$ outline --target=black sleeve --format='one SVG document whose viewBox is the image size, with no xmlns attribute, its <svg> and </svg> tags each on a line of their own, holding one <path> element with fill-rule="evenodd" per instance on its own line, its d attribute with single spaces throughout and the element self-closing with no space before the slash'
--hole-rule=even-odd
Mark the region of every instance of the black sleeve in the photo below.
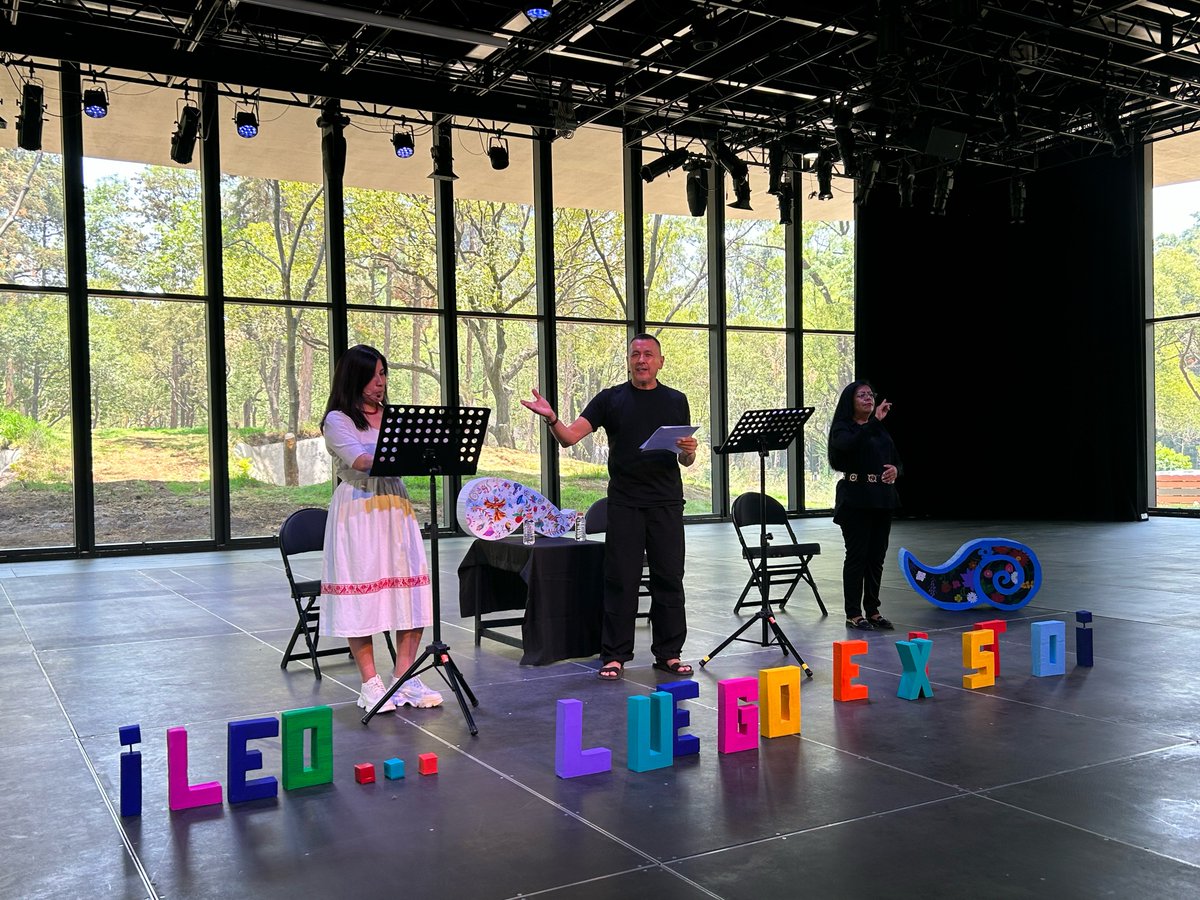
<svg viewBox="0 0 1200 900">
<path fill-rule="evenodd" d="M 593 432 L 598 432 L 606 421 L 606 413 L 609 408 L 609 390 L 605 389 L 592 398 L 581 413 L 581 417 L 587 420 L 592 428 Z"/>
</svg>

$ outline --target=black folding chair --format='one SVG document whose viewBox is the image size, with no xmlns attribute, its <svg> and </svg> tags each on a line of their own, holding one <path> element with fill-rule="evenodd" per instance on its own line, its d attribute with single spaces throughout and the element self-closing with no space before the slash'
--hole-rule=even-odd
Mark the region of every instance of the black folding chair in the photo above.
<svg viewBox="0 0 1200 900">
<path fill-rule="evenodd" d="M 587 534 L 598 534 L 607 532 L 607 498 L 600 498 L 589 507 L 585 514 L 585 530 Z M 642 576 L 640 580 L 638 594 L 639 598 L 651 598 L 650 578 L 648 564 L 644 556 Z M 649 619 L 649 611 L 643 612 L 639 611 L 636 618 Z"/>
<path fill-rule="evenodd" d="M 761 527 L 764 521 L 767 526 L 783 526 L 789 539 L 787 543 L 770 543 L 774 535 L 767 533 L 768 545 L 765 564 L 768 592 L 774 584 L 788 584 L 787 593 L 781 598 L 768 598 L 768 602 L 784 608 L 801 579 L 811 588 L 823 615 L 828 615 L 809 567 L 810 560 L 821 552 L 819 543 L 799 543 L 787 517 L 784 507 L 772 497 L 756 492 L 746 492 L 737 497 L 732 508 L 733 523 L 744 557 L 751 569 L 751 575 L 735 606 L 735 614 L 744 606 L 761 604 L 759 593 L 764 564 L 760 547 Z M 755 590 L 754 597 L 746 599 L 751 590 Z"/>
<path fill-rule="evenodd" d="M 316 679 L 322 679 L 318 658 L 335 655 L 350 655 L 349 647 L 318 649 L 319 600 L 321 595 L 321 579 L 297 581 L 291 567 L 289 557 L 297 554 L 322 551 L 328 511 L 318 508 L 304 508 L 290 515 L 279 529 L 278 542 L 297 615 L 297 622 L 281 662 L 281 669 L 286 669 L 290 660 L 310 659 Z M 390 633 L 384 634 L 394 664 L 396 656 Z M 292 652 L 300 636 L 304 638 L 307 650 Z"/>
</svg>

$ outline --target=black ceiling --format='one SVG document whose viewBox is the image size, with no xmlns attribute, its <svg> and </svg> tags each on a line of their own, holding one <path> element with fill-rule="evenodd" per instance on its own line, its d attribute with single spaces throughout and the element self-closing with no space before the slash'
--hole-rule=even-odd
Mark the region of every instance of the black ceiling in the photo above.
<svg viewBox="0 0 1200 900">
<path fill-rule="evenodd" d="M 87 67 L 118 67 L 290 92 L 318 105 L 324 97 L 566 131 L 591 123 L 636 128 L 647 147 L 721 136 L 737 151 L 763 147 L 781 137 L 795 149 L 813 140 L 832 149 L 838 118 L 854 135 L 857 153 L 955 158 L 961 150 L 963 160 L 1020 169 L 1036 167 L 1038 159 L 1113 152 L 1114 142 L 1134 144 L 1192 130 L 1200 119 L 1200 2 L 1180 0 L 1098 3 L 1075 0 L 875 2 L 749 0 L 559 0 L 549 18 L 529 21 L 518 4 L 496 0 L 444 0 L 317 3 L 312 0 L 230 0 L 93 2 L 85 0 L 0 0 L 0 49 L 14 66 L 28 56 L 76 61 Z"/>
</svg>

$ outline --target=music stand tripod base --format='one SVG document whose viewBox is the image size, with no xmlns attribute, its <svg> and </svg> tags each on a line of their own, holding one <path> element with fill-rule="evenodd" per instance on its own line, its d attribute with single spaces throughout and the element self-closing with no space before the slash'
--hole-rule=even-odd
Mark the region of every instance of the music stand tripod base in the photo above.
<svg viewBox="0 0 1200 900">
<path fill-rule="evenodd" d="M 698 662 L 703 667 L 736 639 L 763 647 L 777 644 L 785 656 L 792 655 L 808 678 L 813 678 L 813 672 L 791 643 L 771 612 L 769 600 L 770 580 L 767 567 L 767 551 L 766 518 L 762 498 L 766 496 L 765 483 L 765 461 L 769 451 L 786 449 L 795 439 L 803 425 L 814 412 L 813 406 L 795 409 L 749 410 L 743 414 L 721 446 L 713 448 L 715 452 L 723 454 L 754 452 L 759 454 L 760 482 L 759 511 L 761 559 L 758 575 L 761 603 L 756 614 Z M 740 636 L 757 623 L 761 625 L 761 639 L 755 640 Z"/>
<path fill-rule="evenodd" d="M 455 696 L 472 735 L 477 735 L 478 730 L 467 703 L 478 707 L 478 701 L 451 657 L 449 647 L 441 639 L 438 544 L 437 479 L 445 475 L 472 475 L 476 473 L 490 412 L 487 408 L 388 405 L 384 408 L 377 448 L 370 472 L 373 477 L 427 475 L 430 480 L 429 568 L 432 598 L 433 638 L 421 654 L 360 720 L 365 726 L 409 679 L 429 669 L 436 669 Z"/>
</svg>

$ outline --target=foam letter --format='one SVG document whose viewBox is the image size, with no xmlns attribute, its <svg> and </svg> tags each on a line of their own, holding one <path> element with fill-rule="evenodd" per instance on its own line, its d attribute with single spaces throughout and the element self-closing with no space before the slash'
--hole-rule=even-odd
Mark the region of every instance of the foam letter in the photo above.
<svg viewBox="0 0 1200 900">
<path fill-rule="evenodd" d="M 994 653 L 983 649 L 995 640 L 994 634 L 989 628 L 962 633 L 963 666 L 971 671 L 962 678 L 963 688 L 976 689 L 993 685 L 995 681 L 994 662 Z"/>
<path fill-rule="evenodd" d="M 762 737 L 769 738 L 801 733 L 800 669 L 796 666 L 784 666 L 759 670 L 759 694 L 761 710 L 760 727 Z"/>
<path fill-rule="evenodd" d="M 688 755 L 699 754 L 700 742 L 697 736 L 689 734 L 680 735 L 678 730 L 690 726 L 690 714 L 688 710 L 679 708 L 679 701 L 698 698 L 700 691 L 699 682 L 690 680 L 659 684 L 656 689 L 671 694 L 673 701 L 672 732 L 673 736 L 673 756 L 677 758 Z"/>
<path fill-rule="evenodd" d="M 167 729 L 168 797 L 171 811 L 204 806 L 217 805 L 222 802 L 222 788 L 219 782 L 214 781 L 195 785 L 188 785 L 188 754 L 186 729 L 181 727 Z"/>
<path fill-rule="evenodd" d="M 912 641 L 918 638 L 925 639 L 929 639 L 928 633 L 921 631 L 910 631 L 908 633 L 907 640 Z M 927 663 L 925 670 L 927 676 L 929 673 L 929 668 Z"/>
<path fill-rule="evenodd" d="M 671 766 L 673 762 L 672 720 L 673 700 L 671 693 L 656 690 L 648 697 L 641 695 L 629 696 L 627 702 L 627 766 L 631 771 L 642 772 Z"/>
<path fill-rule="evenodd" d="M 757 747 L 758 739 L 758 708 L 754 703 L 758 697 L 758 679 L 751 677 L 743 677 L 718 681 L 718 752 L 723 754 L 739 752 Z M 748 702 L 745 706 L 740 705 L 743 700 Z"/>
<path fill-rule="evenodd" d="M 848 701 L 869 698 L 869 687 L 864 684 L 852 684 L 852 680 L 859 674 L 859 666 L 851 661 L 852 656 L 867 654 L 868 646 L 866 640 L 845 640 L 833 642 L 834 664 L 834 681 L 833 696 L 835 701 Z"/>
<path fill-rule="evenodd" d="M 1031 623 L 1032 674 L 1037 677 L 1060 675 L 1065 674 L 1065 622 L 1060 619 Z"/>
<path fill-rule="evenodd" d="M 1000 676 L 1001 672 L 1000 635 L 1006 632 L 1007 628 L 1006 620 L 994 619 L 975 623 L 974 628 L 978 630 L 989 629 L 993 632 L 994 638 L 991 644 L 983 648 L 992 652 L 994 657 L 994 672 L 996 677 Z"/>
<path fill-rule="evenodd" d="M 1093 632 L 1088 626 L 1092 621 L 1092 612 L 1084 610 L 1080 610 L 1075 613 L 1077 623 L 1076 634 L 1076 646 L 1077 666 L 1090 667 L 1094 666 L 1093 657 Z"/>
<path fill-rule="evenodd" d="M 119 733 L 121 744 L 131 749 L 120 754 L 120 816 L 136 816 L 141 814 L 142 796 L 142 775 L 141 752 L 132 750 L 133 745 L 141 742 L 140 725 L 120 726 Z"/>
<path fill-rule="evenodd" d="M 332 709 L 326 706 L 286 711 L 282 713 L 282 751 L 283 761 L 282 782 L 285 790 L 331 783 L 333 779 Z M 305 733 L 312 731 L 311 746 L 311 766 L 305 765 Z"/>
<path fill-rule="evenodd" d="M 928 663 L 932 648 L 932 642 L 926 639 L 918 639 L 907 641 L 898 641 L 896 646 L 902 665 L 902 671 L 897 696 L 909 700 L 915 700 L 922 696 L 932 696 L 933 692 L 928 675 Z"/>
<path fill-rule="evenodd" d="M 555 772 L 559 778 L 569 778 L 609 771 L 611 767 L 611 750 L 602 746 L 582 751 L 582 702 L 576 699 L 560 699 L 557 703 L 555 744 Z"/>
<path fill-rule="evenodd" d="M 249 720 L 230 722 L 227 727 L 228 760 L 227 765 L 228 798 L 230 804 L 276 797 L 278 792 L 278 783 L 276 778 L 269 776 L 246 781 L 247 772 L 263 768 L 261 751 L 247 749 L 247 742 L 254 739 L 276 737 L 279 733 L 279 723 L 275 717 L 263 717 Z"/>
</svg>

